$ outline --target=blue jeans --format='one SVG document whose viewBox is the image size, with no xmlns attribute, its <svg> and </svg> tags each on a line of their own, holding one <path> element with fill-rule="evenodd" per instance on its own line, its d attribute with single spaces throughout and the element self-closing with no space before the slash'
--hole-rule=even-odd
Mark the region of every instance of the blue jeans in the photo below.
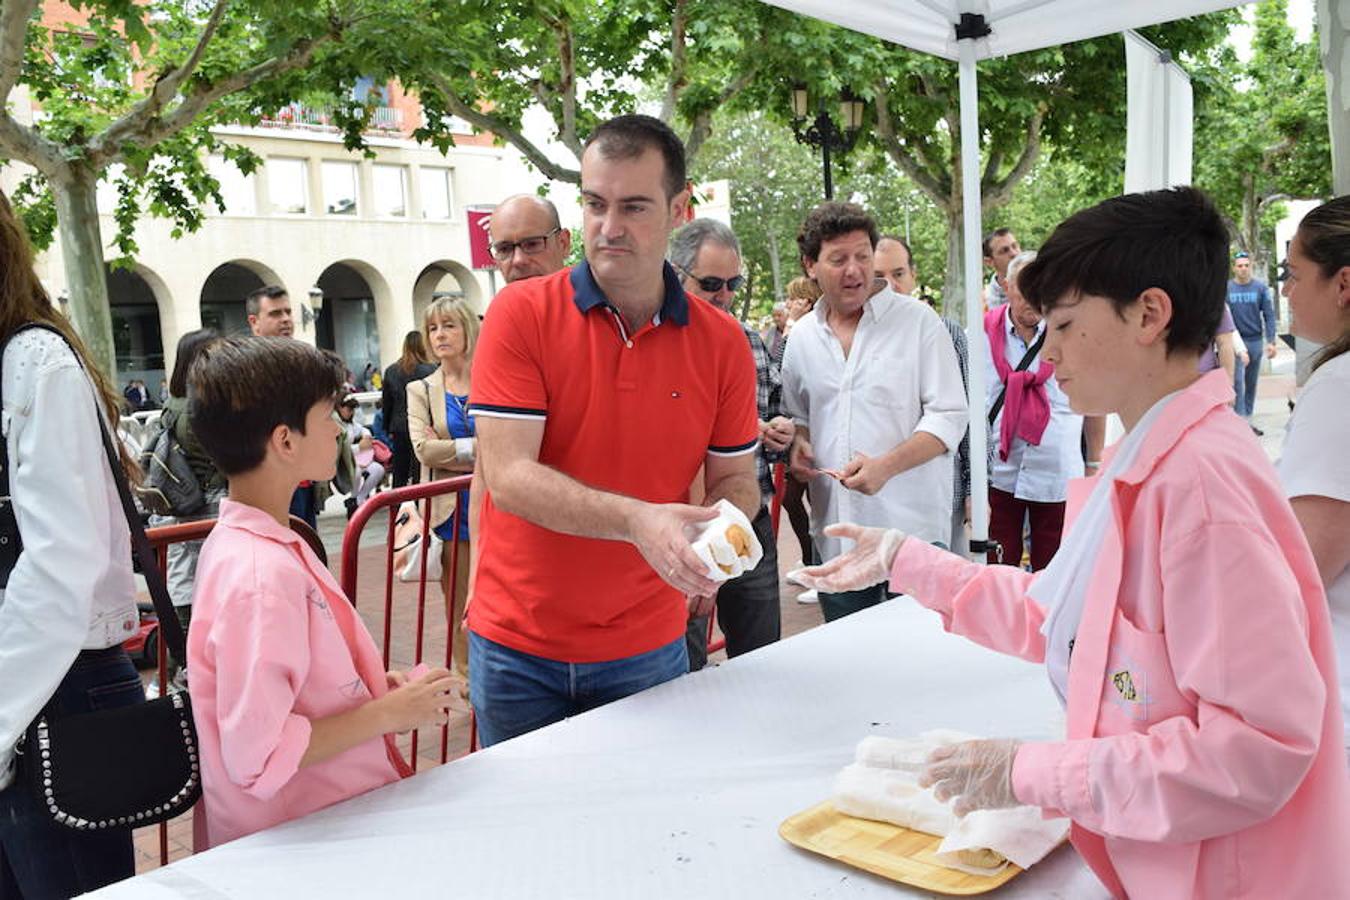
<svg viewBox="0 0 1350 900">
<path fill-rule="evenodd" d="M 135 874 L 130 828 L 87 833 L 56 824 L 29 793 L 21 760 L 15 782 L 0 793 L 0 900 L 40 900 L 69 897 L 91 891 Z M 142 684 L 126 652 L 119 646 L 107 650 L 82 652 L 59 686 L 49 713 L 51 719 L 145 702 Z"/>
<path fill-rule="evenodd" d="M 566 663 L 519 652 L 470 631 L 469 636 L 469 679 L 471 699 L 476 718 L 480 746 L 486 747 L 639 692 L 688 673 L 688 659 L 683 636 L 655 650 L 625 658 L 597 663 Z"/>
<path fill-rule="evenodd" d="M 1265 344 L 1262 337 L 1260 335 L 1251 339 L 1244 337 L 1242 339 L 1249 356 L 1249 362 L 1245 367 L 1240 357 L 1235 361 L 1234 386 L 1236 397 L 1234 409 L 1242 417 L 1250 419 L 1254 412 L 1261 363 L 1264 358 Z"/>
</svg>

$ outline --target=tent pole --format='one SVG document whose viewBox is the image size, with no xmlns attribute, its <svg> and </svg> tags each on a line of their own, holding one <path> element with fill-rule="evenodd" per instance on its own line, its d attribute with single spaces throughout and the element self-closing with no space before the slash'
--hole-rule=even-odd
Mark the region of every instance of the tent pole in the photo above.
<svg viewBox="0 0 1350 900">
<path fill-rule="evenodd" d="M 966 295 L 966 323 L 970 357 L 969 378 L 971 497 L 971 556 L 977 560 L 983 559 L 987 542 L 989 521 L 985 418 L 986 398 L 985 378 L 989 350 L 983 327 L 983 315 L 981 299 L 982 275 L 982 229 L 976 47 L 974 38 L 958 39 L 959 61 L 959 90 L 961 121 L 961 166 L 963 206 L 964 280 Z"/>
</svg>

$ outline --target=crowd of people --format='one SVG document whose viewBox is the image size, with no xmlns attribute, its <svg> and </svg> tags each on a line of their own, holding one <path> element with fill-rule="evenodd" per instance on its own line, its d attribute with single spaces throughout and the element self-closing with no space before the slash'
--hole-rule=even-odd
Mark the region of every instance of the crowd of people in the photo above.
<svg viewBox="0 0 1350 900">
<path fill-rule="evenodd" d="M 580 157 L 584 256 L 570 268 L 571 235 L 548 200 L 523 194 L 500 203 L 491 217 L 491 252 L 507 282 L 482 319 L 465 300 L 434 300 L 381 384 L 390 457 L 377 461 L 340 359 L 294 339 L 289 296 L 273 285 L 246 298 L 250 337 L 193 332 L 181 341 L 164 414 L 209 498 L 197 515 L 217 518 L 209 539 L 169 560 L 187 634 L 187 685 L 199 738 L 204 796 L 196 811 L 197 850 L 215 846 L 410 775 L 394 735 L 445 721 L 455 692 L 470 698 L 485 748 L 703 667 L 713 608 L 733 657 L 780 638 L 780 562 L 769 514 L 777 462 L 791 470 L 783 501 L 805 565 L 791 574 L 832 621 L 905 593 L 977 643 L 1042 663 L 1068 717 L 1064 741 L 968 741 L 933 755 L 921 778 L 960 812 L 1028 803 L 1071 818 L 1076 849 L 1117 897 L 1350 894 L 1350 866 L 1337 852 L 1350 836 L 1350 773 L 1342 705 L 1350 689 L 1350 472 L 1342 450 L 1350 434 L 1350 197 L 1310 212 L 1290 249 L 1285 289 L 1299 334 L 1326 345 L 1296 410 L 1278 474 L 1233 406 L 1244 416 L 1262 353 L 1261 292 L 1238 261 L 1233 289 L 1223 220 L 1203 193 L 1187 188 L 1118 197 L 1072 216 L 1034 253 L 1001 228 L 984 243 L 990 280 L 978 354 L 960 327 L 917 298 L 913 251 L 857 204 L 825 202 L 808 213 L 797 237 L 803 271 L 761 332 L 732 313 L 744 277 L 739 240 L 726 224 L 690 217 L 682 142 L 660 120 L 632 114 L 599 124 Z M 8 501 L 0 510 L 0 534 L 27 552 L 1 557 L 0 675 L 16 686 L 0 704 L 0 895 L 65 897 L 132 874 L 130 830 L 79 831 L 54 823 L 15 773 L 11 748 L 41 710 L 58 717 L 144 700 L 121 643 L 135 619 L 134 582 L 113 471 L 100 454 L 98 416 L 116 426 L 119 402 L 32 272 L 32 253 L 7 203 L 0 202 L 0 329 Z M 376 644 L 328 569 L 288 523 L 292 513 L 312 523 L 333 481 L 362 501 L 387 474 L 403 483 L 470 476 L 471 487 L 435 497 L 430 525 L 440 541 L 451 667 L 385 672 Z M 690 542 L 723 501 L 751 521 L 764 559 L 741 577 L 719 584 Z M 968 560 L 969 427 L 988 429 L 991 565 Z M 985 365 L 988 394 L 973 411 L 967 400 L 969 366 Z M 1222 324 L 1229 308 L 1250 364 L 1227 373 L 1237 349 Z M 1119 415 L 1127 434 L 1104 450 L 1105 417 Z"/>
</svg>

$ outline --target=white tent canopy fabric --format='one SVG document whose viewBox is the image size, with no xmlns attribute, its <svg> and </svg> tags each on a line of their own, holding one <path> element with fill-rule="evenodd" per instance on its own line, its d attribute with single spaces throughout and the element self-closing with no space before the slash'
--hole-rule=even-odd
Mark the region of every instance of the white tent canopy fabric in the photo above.
<svg viewBox="0 0 1350 900">
<path fill-rule="evenodd" d="M 987 59 L 1082 40 L 1240 5 L 1230 0 L 1015 0 L 873 0 L 844 3 L 833 0 L 766 0 L 766 2 L 926 53 L 957 61 L 960 54 L 954 28 L 963 13 L 982 14 L 993 32 L 987 37 L 976 41 L 976 59 Z"/>
<path fill-rule="evenodd" d="M 972 412 L 970 434 L 972 555 L 981 558 L 988 534 L 987 433 L 981 425 L 985 406 L 985 378 L 988 350 L 982 327 L 982 227 L 980 193 L 980 151 L 977 93 L 977 60 L 1034 50 L 1241 5 L 1251 0 L 873 0 L 845 3 L 834 0 L 762 0 L 773 5 L 874 36 L 916 50 L 959 62 L 960 89 L 964 267 L 967 333 L 970 350 L 969 404 Z"/>
</svg>

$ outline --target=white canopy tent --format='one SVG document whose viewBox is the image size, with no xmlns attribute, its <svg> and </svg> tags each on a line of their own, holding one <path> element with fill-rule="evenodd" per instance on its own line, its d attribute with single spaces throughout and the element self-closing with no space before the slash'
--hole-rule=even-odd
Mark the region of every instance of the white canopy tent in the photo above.
<svg viewBox="0 0 1350 900">
<path fill-rule="evenodd" d="M 771 4 L 959 63 L 963 210 L 964 276 L 970 360 L 969 399 L 972 412 L 970 435 L 972 498 L 972 554 L 979 557 L 988 535 L 986 432 L 979 425 L 985 405 L 985 367 L 988 350 L 983 335 L 981 309 L 982 261 L 982 228 L 980 194 L 980 150 L 977 96 L 977 61 L 1053 46 L 1237 6 L 1251 0 L 935 0 L 873 0 L 845 3 L 834 0 L 763 0 Z"/>
</svg>

